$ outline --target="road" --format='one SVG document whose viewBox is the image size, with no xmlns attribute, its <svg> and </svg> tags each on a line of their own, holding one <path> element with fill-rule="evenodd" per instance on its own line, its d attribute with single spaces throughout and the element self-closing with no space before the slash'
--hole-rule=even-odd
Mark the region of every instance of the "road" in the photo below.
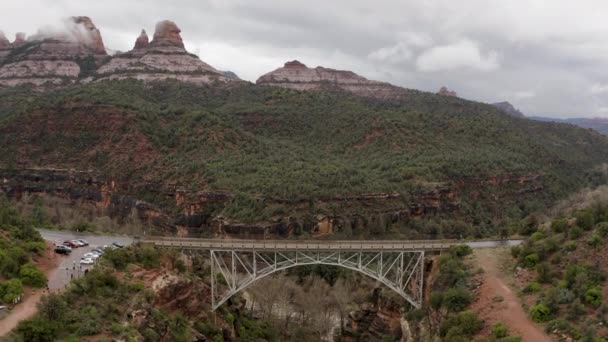
<svg viewBox="0 0 608 342">
<path fill-rule="evenodd" d="M 113 242 L 117 242 L 126 245 L 130 245 L 134 240 L 129 237 L 124 237 L 97 235 L 82 233 L 78 233 L 67 231 L 57 231 L 42 229 L 38 230 L 44 239 L 53 242 L 57 245 L 62 244 L 64 240 L 79 239 L 85 239 L 91 244 L 85 247 L 73 248 L 71 255 L 61 255 L 62 260 L 57 269 L 54 270 L 49 274 L 48 281 L 49 290 L 54 291 L 65 288 L 72 278 L 77 278 L 83 275 L 85 270 L 91 266 L 80 265 L 80 261 L 84 254 L 97 247 L 109 245 Z"/>
<path fill-rule="evenodd" d="M 214 239 L 173 238 L 163 237 L 148 237 L 144 239 L 138 239 L 139 242 L 154 244 L 155 246 L 167 248 L 191 249 L 240 250 L 287 250 L 291 251 L 302 250 L 343 251 L 379 251 L 383 250 L 390 251 L 439 251 L 448 249 L 453 246 L 465 244 L 473 248 L 493 248 L 503 246 L 512 246 L 521 244 L 524 240 L 479 240 L 475 241 L 455 240 L 391 240 L 387 241 L 373 240 L 348 240 L 338 241 L 326 240 L 322 241 L 308 240 L 236 240 Z"/>
</svg>

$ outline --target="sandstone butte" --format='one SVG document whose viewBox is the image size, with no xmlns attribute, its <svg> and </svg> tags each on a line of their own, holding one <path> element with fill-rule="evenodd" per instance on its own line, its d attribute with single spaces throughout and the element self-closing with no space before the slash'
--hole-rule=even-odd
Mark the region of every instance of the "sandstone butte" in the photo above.
<svg viewBox="0 0 608 342">
<path fill-rule="evenodd" d="M 437 93 L 438 95 L 454 97 L 458 97 L 458 95 L 456 91 L 451 90 L 444 86 L 440 88 L 440 89 Z"/>
<path fill-rule="evenodd" d="M 336 88 L 361 96 L 377 98 L 388 100 L 398 100 L 406 97 L 411 90 L 395 86 L 385 82 L 369 80 L 351 71 L 339 70 L 321 67 L 310 68 L 295 59 L 294 61 L 286 62 L 283 67 L 279 68 L 260 77 L 256 82 L 258 85 L 276 86 L 300 90 L 317 90 L 329 87 Z"/>
<path fill-rule="evenodd" d="M 50 32 L 40 31 L 26 39 L 25 33 L 18 33 L 14 42 L 10 44 L 4 35 L 0 33 L 0 88 L 30 84 L 42 89 L 79 83 L 85 83 L 109 79 L 134 78 L 144 80 L 151 80 L 171 78 L 196 83 L 227 82 L 231 79 L 186 50 L 177 25 L 170 21 L 161 21 L 156 26 L 153 38 L 150 43 L 145 31 L 137 38 L 133 50 L 113 56 L 108 55 L 100 32 L 89 17 L 69 17 L 65 22 L 64 29 L 58 32 Z"/>
</svg>

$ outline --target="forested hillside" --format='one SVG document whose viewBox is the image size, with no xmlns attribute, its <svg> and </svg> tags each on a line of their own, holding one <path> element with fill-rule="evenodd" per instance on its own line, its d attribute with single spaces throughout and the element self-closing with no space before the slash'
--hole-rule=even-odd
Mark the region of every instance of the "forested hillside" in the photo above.
<svg viewBox="0 0 608 342">
<path fill-rule="evenodd" d="M 408 221 L 419 216 L 436 220 L 438 227 L 422 227 L 418 234 L 454 235 L 441 226 L 442 220 L 462 220 L 475 226 L 466 235 L 485 235 L 499 220 L 518 219 L 582 186 L 605 181 L 599 166 L 608 160 L 608 137 L 567 125 L 539 122 L 505 115 L 489 105 L 414 91 L 400 101 L 380 101 L 333 90 L 306 92 L 240 83 L 197 86 L 177 82 L 145 83 L 130 80 L 96 83 L 39 94 L 25 88 L 5 89 L 0 94 L 0 165 L 11 189 L 40 190 L 41 186 L 27 183 L 51 177 L 42 187 L 44 193 L 66 188 L 67 178 L 26 174 L 32 169 L 72 169 L 96 175 L 84 183 L 88 190 L 101 192 L 90 200 L 102 203 L 103 193 L 120 194 L 151 203 L 170 217 L 165 226 L 184 226 L 194 231 L 232 232 L 240 227 L 231 224 L 244 222 L 277 235 L 310 234 L 370 234 L 370 226 L 382 226 L 375 235 L 403 234 Z"/>
</svg>

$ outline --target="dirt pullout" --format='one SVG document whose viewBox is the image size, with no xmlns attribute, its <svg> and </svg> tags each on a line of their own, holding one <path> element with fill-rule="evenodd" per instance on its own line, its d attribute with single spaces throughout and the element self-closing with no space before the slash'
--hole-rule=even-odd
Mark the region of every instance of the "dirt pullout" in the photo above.
<svg viewBox="0 0 608 342">
<path fill-rule="evenodd" d="M 23 301 L 13 308 L 9 314 L 5 318 L 0 321 L 0 338 L 6 335 L 16 327 L 20 321 L 30 318 L 37 312 L 37 305 L 40 301 L 41 297 L 47 292 L 46 289 L 26 289 Z M 54 244 L 50 242 L 46 241 L 46 247 L 43 255 L 39 257 L 35 260 L 36 264 L 45 274 L 48 278 L 50 273 L 58 267 L 60 261 L 57 254 L 54 251 Z"/>
<path fill-rule="evenodd" d="M 483 335 L 490 335 L 492 326 L 496 322 L 500 321 L 508 326 L 510 335 L 517 335 L 522 337 L 525 342 L 537 342 L 552 341 L 550 337 L 538 326 L 530 320 L 527 314 L 523 309 L 519 299 L 515 292 L 508 286 L 508 273 L 502 270 L 502 263 L 503 257 L 508 257 L 509 251 L 503 248 L 498 249 L 476 249 L 475 254 L 476 260 L 479 266 L 485 271 L 481 276 L 481 283 L 475 303 L 472 304 L 472 309 L 478 313 L 480 318 L 486 323 L 482 332 Z"/>
</svg>

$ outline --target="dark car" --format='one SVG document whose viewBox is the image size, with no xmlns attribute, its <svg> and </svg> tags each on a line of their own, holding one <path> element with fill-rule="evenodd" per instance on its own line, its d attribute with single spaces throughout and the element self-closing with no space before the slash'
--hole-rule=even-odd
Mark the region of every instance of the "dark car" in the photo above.
<svg viewBox="0 0 608 342">
<path fill-rule="evenodd" d="M 114 246 L 118 248 L 123 248 L 124 246 L 125 245 L 115 242 L 114 243 L 113 241 L 112 246 Z"/>
<path fill-rule="evenodd" d="M 62 254 L 66 254 L 66 255 L 71 253 L 71 249 L 68 247 L 61 245 L 57 246 L 54 248 L 55 253 Z"/>
</svg>

